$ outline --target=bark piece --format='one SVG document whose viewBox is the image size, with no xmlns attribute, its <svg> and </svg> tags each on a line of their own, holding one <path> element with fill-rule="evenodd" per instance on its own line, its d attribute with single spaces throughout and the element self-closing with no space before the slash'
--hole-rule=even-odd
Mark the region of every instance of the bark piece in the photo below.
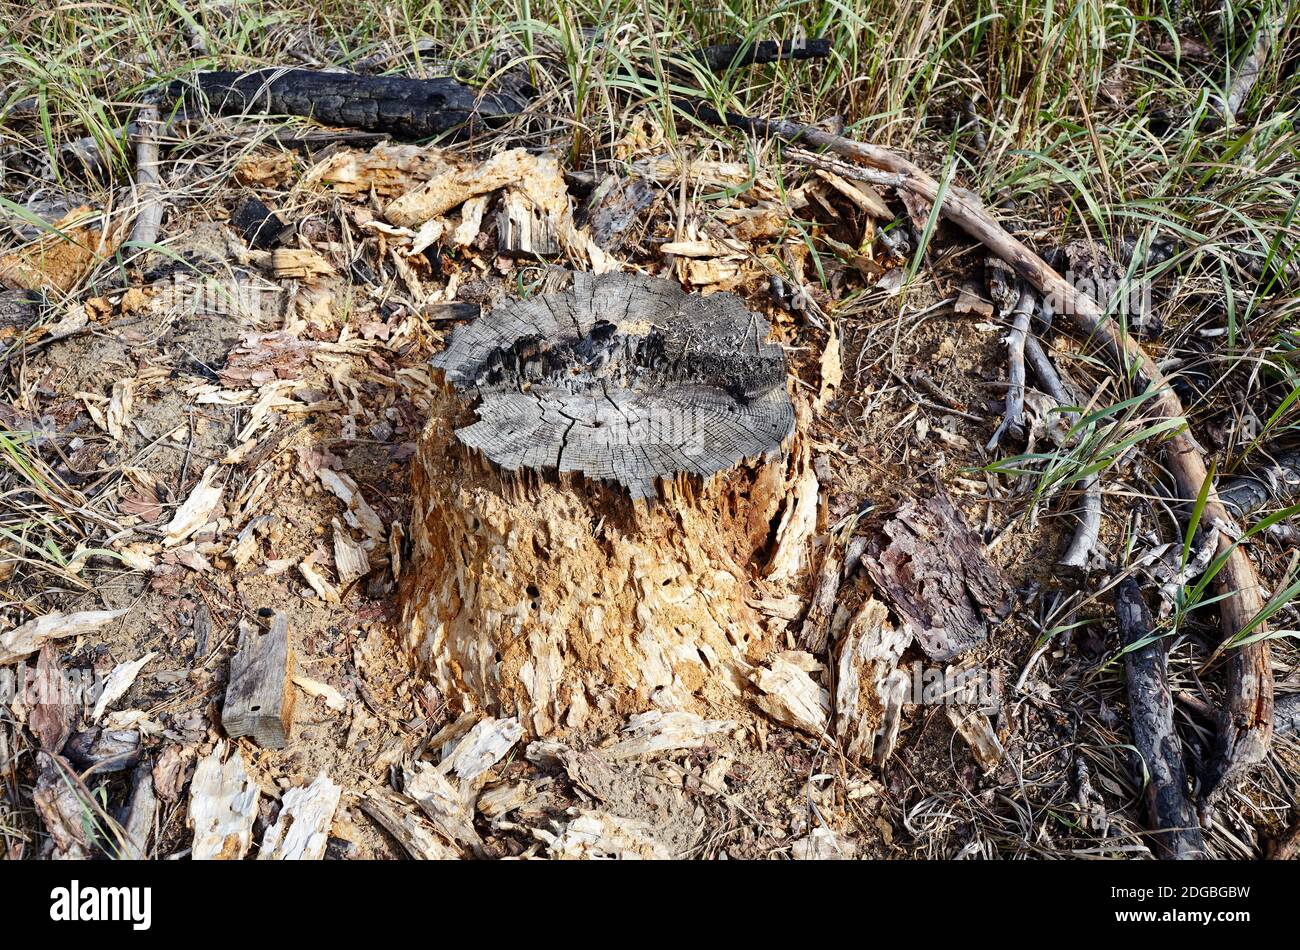
<svg viewBox="0 0 1300 950">
<path fill-rule="evenodd" d="M 1120 583 L 1115 598 L 1122 642 L 1126 648 L 1125 663 L 1134 744 L 1141 759 L 1143 771 L 1142 779 L 1148 821 L 1157 853 L 1161 858 L 1185 860 L 1206 858 L 1205 845 L 1196 814 L 1188 797 L 1186 772 L 1181 744 L 1173 720 L 1173 703 L 1167 680 L 1165 638 L 1152 639 L 1153 623 L 1151 612 L 1136 581 L 1131 576 Z"/>
<path fill-rule="evenodd" d="M 988 558 L 985 548 L 941 488 L 925 499 L 905 501 L 869 543 L 862 562 L 883 596 L 890 601 L 897 614 L 907 622 L 924 652 L 934 660 L 947 661 L 988 637 L 989 625 L 1005 618 L 1010 609 L 1011 594 L 1004 573 Z"/>
<path fill-rule="evenodd" d="M 283 796 L 281 809 L 274 824 L 266 831 L 257 856 L 258 860 L 321 860 L 324 856 L 334 816 L 341 798 L 341 788 L 321 773 L 310 785 L 289 789 Z"/>
<path fill-rule="evenodd" d="M 190 857 L 194 860 L 241 860 L 251 846 L 253 824 L 257 816 L 260 791 L 247 773 L 241 752 L 237 747 L 225 758 L 226 744 L 220 741 L 210 754 L 198 762 L 191 786 L 188 820 L 195 833 Z"/>
<path fill-rule="evenodd" d="M 293 717 L 294 693 L 291 687 L 293 661 L 286 615 L 276 614 L 269 631 L 264 633 L 242 621 L 237 651 L 231 661 L 230 677 L 222 713 L 222 726 L 230 737 L 250 736 L 264 748 L 283 748 L 289 737 Z"/>
<path fill-rule="evenodd" d="M 897 669 L 902 654 L 912 641 L 912 632 L 906 624 L 897 629 L 889 622 L 887 608 L 878 601 L 869 598 L 849 622 L 837 650 L 837 674 L 835 678 L 835 733 L 845 754 L 856 763 L 883 765 L 892 754 L 896 742 L 909 679 L 906 673 Z"/>
</svg>

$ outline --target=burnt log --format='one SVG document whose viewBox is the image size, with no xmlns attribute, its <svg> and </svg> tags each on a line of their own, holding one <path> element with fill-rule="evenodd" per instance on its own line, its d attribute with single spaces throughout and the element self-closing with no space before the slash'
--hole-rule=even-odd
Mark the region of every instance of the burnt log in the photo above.
<svg viewBox="0 0 1300 950">
<path fill-rule="evenodd" d="M 514 96 L 479 91 L 448 77 L 421 79 L 296 69 L 266 69 L 242 73 L 231 71 L 198 72 L 191 80 L 176 80 L 168 86 L 168 95 L 195 108 L 207 108 L 219 114 L 266 114 L 310 117 L 321 124 L 387 132 L 400 137 L 420 139 L 473 128 L 476 124 L 500 122 L 518 114 L 527 104 Z"/>
<path fill-rule="evenodd" d="M 1141 759 L 1141 775 L 1148 822 L 1157 856 L 1168 859 L 1191 860 L 1205 858 L 1205 843 L 1187 791 L 1187 775 L 1180 741 L 1174 726 L 1172 698 L 1168 684 L 1165 639 L 1159 637 L 1152 639 L 1153 621 L 1151 612 L 1136 581 L 1130 577 L 1121 582 L 1116 593 L 1116 606 L 1122 643 L 1126 649 L 1125 666 L 1134 745 Z"/>
<path fill-rule="evenodd" d="M 571 290 L 507 303 L 455 331 L 434 364 L 445 385 L 418 446 L 413 473 L 412 570 L 403 573 L 410 644 L 423 670 L 452 708 L 516 717 L 534 736 L 580 726 L 591 716 L 626 716 L 654 708 L 707 712 L 739 696 L 747 670 L 774 646 L 754 605 L 761 598 L 754 587 L 787 491 L 786 462 L 796 429 L 782 349 L 768 340 L 769 324 L 731 295 L 691 296 L 671 282 L 624 274 L 576 275 Z"/>
</svg>

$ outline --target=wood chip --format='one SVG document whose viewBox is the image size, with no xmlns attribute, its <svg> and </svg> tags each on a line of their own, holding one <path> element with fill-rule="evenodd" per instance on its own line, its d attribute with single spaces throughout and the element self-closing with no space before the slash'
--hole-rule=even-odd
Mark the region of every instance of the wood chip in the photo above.
<svg viewBox="0 0 1300 950">
<path fill-rule="evenodd" d="M 188 820 L 195 834 L 190 857 L 194 860 L 241 860 L 251 847 L 253 824 L 257 816 L 260 791 L 248 774 L 240 750 L 236 747 L 226 759 L 226 742 L 218 742 L 212 752 L 198 763 L 191 786 Z"/>
<path fill-rule="evenodd" d="M 54 612 L 23 624 L 16 628 L 0 635 L 0 666 L 16 663 L 40 649 L 45 642 L 91 633 L 128 612 L 124 610 L 84 611 L 67 614 Z"/>
<path fill-rule="evenodd" d="M 152 651 L 135 661 L 120 664 L 113 669 L 105 680 L 90 717 L 92 723 L 98 722 L 109 706 L 127 692 L 145 665 L 158 655 Z"/>
<path fill-rule="evenodd" d="M 813 679 L 808 673 L 822 668 L 810 654 L 794 651 L 787 651 L 772 657 L 768 668 L 759 668 L 750 674 L 750 680 L 762 694 L 756 701 L 758 706 L 776 721 L 816 736 L 824 734 L 828 725 L 831 707 L 829 691 Z"/>
<path fill-rule="evenodd" d="M 334 816 L 340 801 L 341 788 L 322 773 L 310 785 L 293 788 L 284 793 L 281 810 L 275 822 L 265 833 L 257 858 L 261 860 L 320 860 L 324 857 Z"/>
</svg>

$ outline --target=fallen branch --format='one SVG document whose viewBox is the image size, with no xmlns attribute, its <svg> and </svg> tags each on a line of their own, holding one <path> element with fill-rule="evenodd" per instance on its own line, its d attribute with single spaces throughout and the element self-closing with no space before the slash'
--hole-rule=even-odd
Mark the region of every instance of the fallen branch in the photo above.
<svg viewBox="0 0 1300 950">
<path fill-rule="evenodd" d="M 171 99 L 184 99 L 189 106 L 207 106 L 217 113 L 234 114 L 254 113 L 307 116 L 323 124 L 347 126 L 413 138 L 426 138 L 466 128 L 472 130 L 476 122 L 505 120 L 519 114 L 527 104 L 511 96 L 486 93 L 464 85 L 451 78 L 418 79 L 296 69 L 267 69 L 244 73 L 223 71 L 197 73 L 191 81 L 175 81 L 167 88 Z"/>
<path fill-rule="evenodd" d="M 1159 419 L 1184 420 L 1182 404 L 1158 365 L 1089 297 L 1079 291 L 1000 225 L 970 192 L 951 186 L 941 196 L 939 183 L 910 161 L 887 148 L 855 141 L 784 119 L 766 119 L 720 113 L 703 103 L 679 101 L 681 109 L 707 121 L 830 151 L 864 167 L 854 174 L 860 180 L 901 188 L 931 204 L 940 201 L 940 213 L 1013 267 L 1019 276 L 1053 301 L 1055 310 L 1068 316 L 1081 336 L 1101 342 L 1109 350 L 1120 375 L 1147 387 L 1153 409 Z M 1267 755 L 1272 729 L 1273 684 L 1269 640 L 1258 639 L 1230 651 L 1227 708 L 1221 712 L 1216 745 L 1206 784 L 1211 801 Z M 1210 484 L 1202 514 L 1203 530 L 1215 532 L 1223 564 L 1216 577 L 1223 641 L 1232 643 L 1264 607 L 1259 580 L 1244 548 L 1235 541 L 1240 531 Z M 1196 499 L 1208 478 L 1207 466 L 1199 448 L 1184 425 L 1163 443 L 1163 458 L 1183 498 Z M 1254 627 L 1255 634 L 1266 633 L 1264 624 Z"/>
<path fill-rule="evenodd" d="M 1100 531 L 1102 510 L 1100 478 L 1094 471 L 1084 478 L 1081 485 L 1082 495 L 1079 523 L 1065 553 L 1057 560 L 1057 566 L 1065 573 L 1078 577 L 1086 574 Z M 1026 340 L 1025 354 L 1028 363 L 1038 379 L 1040 386 L 1060 405 L 1069 405 L 1072 401 L 1050 359 L 1035 337 L 1031 335 Z M 1072 428 L 1077 419 L 1077 413 L 1069 412 L 1064 415 Z"/>
<path fill-rule="evenodd" d="M 731 67 L 743 67 L 758 64 L 766 64 L 780 61 L 821 59 L 830 55 L 832 49 L 830 41 L 826 39 L 817 38 L 798 41 L 760 41 L 752 43 L 731 43 L 702 47 L 694 51 L 693 58 L 717 72 Z"/>
<path fill-rule="evenodd" d="M 994 432 L 986 448 L 991 451 L 997 448 L 1004 434 L 1009 434 L 1015 441 L 1024 442 L 1026 435 L 1024 416 L 1025 371 L 1026 340 L 1035 303 L 1035 291 L 1025 285 L 1012 312 L 1013 323 L 1006 339 L 1008 351 L 1009 370 L 1004 419 Z"/>
<path fill-rule="evenodd" d="M 136 128 L 136 199 L 139 209 L 128 241 L 134 246 L 140 248 L 156 244 L 161 225 L 163 207 L 160 195 L 159 156 L 159 111 L 156 105 L 146 105 L 141 109 Z"/>
<path fill-rule="evenodd" d="M 1187 776 L 1180 742 L 1174 727 L 1172 699 L 1167 680 L 1166 645 L 1163 637 L 1152 638 L 1152 615 L 1136 581 L 1130 576 L 1120 583 L 1115 597 L 1122 644 L 1130 650 L 1124 655 L 1134 747 L 1141 758 L 1148 820 L 1158 856 L 1167 859 L 1192 860 L 1205 858 L 1205 844 L 1187 790 Z"/>
<path fill-rule="evenodd" d="M 1258 25 L 1253 44 L 1233 67 L 1231 79 L 1222 96 L 1213 90 L 1208 97 L 1210 111 L 1202 125 L 1208 131 L 1233 125 L 1255 85 L 1264 66 L 1276 29 L 1276 24 L 1266 20 Z"/>
</svg>

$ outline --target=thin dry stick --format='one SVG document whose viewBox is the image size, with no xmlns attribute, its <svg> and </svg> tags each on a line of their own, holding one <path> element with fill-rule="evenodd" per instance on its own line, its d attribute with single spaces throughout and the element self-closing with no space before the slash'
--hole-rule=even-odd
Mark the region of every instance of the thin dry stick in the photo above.
<svg viewBox="0 0 1300 950">
<path fill-rule="evenodd" d="M 1102 513 L 1100 477 L 1095 471 L 1084 477 L 1081 485 L 1082 495 L 1079 523 L 1066 551 L 1057 562 L 1058 568 L 1073 577 L 1086 573 L 1090 559 L 1098 541 Z M 1044 390 L 1060 405 L 1069 405 L 1071 400 L 1052 362 L 1036 338 L 1030 335 L 1026 340 L 1025 351 L 1026 361 L 1034 372 Z M 1064 415 L 1072 428 L 1079 416 L 1071 412 Z"/>
<path fill-rule="evenodd" d="M 132 245 L 139 248 L 155 244 L 160 230 L 163 210 L 160 194 L 159 155 L 159 111 L 156 105 L 145 105 L 141 110 L 137 122 L 136 145 L 136 198 L 139 208 L 129 239 Z"/>
<path fill-rule="evenodd" d="M 997 448 L 1004 434 L 1009 434 L 1014 440 L 1023 441 L 1026 435 L 1024 417 L 1025 369 L 1025 349 L 1031 318 L 1035 303 L 1035 295 L 1032 288 L 1024 285 L 1012 313 L 1013 322 L 1006 339 L 1009 365 L 1005 412 L 1003 420 L 994 432 L 986 448 L 991 451 Z"/>
<path fill-rule="evenodd" d="M 1129 379 L 1131 369 L 1149 389 L 1152 407 L 1161 419 L 1184 420 L 1182 404 L 1163 373 L 1139 345 L 1088 296 L 1080 292 L 1020 241 L 1008 234 L 971 193 L 952 186 L 944 193 L 939 212 L 1013 267 L 1020 276 L 1056 303 L 1056 312 L 1066 314 L 1082 336 L 1102 342 L 1110 352 L 1120 375 Z M 1273 684 L 1269 642 L 1265 637 L 1230 650 L 1227 707 L 1220 712 L 1215 750 L 1206 784 L 1208 802 L 1217 799 L 1251 767 L 1265 758 L 1272 736 Z M 856 176 L 870 182 L 894 184 L 932 204 L 941 197 L 939 183 L 913 163 L 887 148 L 848 139 L 783 119 L 768 120 L 718 112 L 701 103 L 680 103 L 702 119 L 827 150 L 867 167 Z M 1215 579 L 1224 641 L 1232 643 L 1263 608 L 1260 582 L 1243 546 L 1234 542 L 1242 533 L 1210 484 L 1202 514 L 1202 530 L 1215 532 L 1217 549 L 1224 562 Z M 1185 500 L 1195 499 L 1208 481 L 1207 465 L 1199 448 L 1184 425 L 1163 443 L 1164 461 Z M 1267 633 L 1263 623 L 1254 627 L 1254 635 Z"/>
</svg>

